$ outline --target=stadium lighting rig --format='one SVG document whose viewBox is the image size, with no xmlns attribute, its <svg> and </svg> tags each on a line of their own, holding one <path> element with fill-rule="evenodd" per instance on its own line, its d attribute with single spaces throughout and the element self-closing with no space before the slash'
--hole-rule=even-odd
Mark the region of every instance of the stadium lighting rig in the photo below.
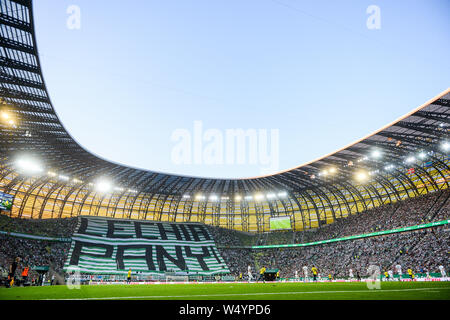
<svg viewBox="0 0 450 320">
<path fill-rule="evenodd" d="M 382 154 L 380 150 L 377 149 L 375 150 L 371 153 L 371 155 L 373 159 L 377 159 L 381 158 Z"/>
<path fill-rule="evenodd" d="M 6 124 L 14 128 L 16 128 L 16 122 L 13 118 L 13 117 L 10 113 L 6 111 L 2 111 L 0 114 L 0 119 Z"/>
<path fill-rule="evenodd" d="M 359 182 L 363 182 L 367 180 L 368 179 L 368 175 L 365 171 L 361 171 L 356 173 L 356 178 Z"/>
<path fill-rule="evenodd" d="M 103 193 L 105 193 L 111 191 L 112 187 L 112 184 L 107 180 L 99 180 L 95 185 L 95 189 L 100 192 Z"/>
<path fill-rule="evenodd" d="M 59 179 L 64 181 L 68 181 L 71 179 L 67 176 L 63 175 L 59 175 Z"/>
<path fill-rule="evenodd" d="M 259 193 L 257 194 L 255 194 L 254 198 L 256 201 L 260 201 L 264 199 L 265 197 L 263 194 Z"/>
<path fill-rule="evenodd" d="M 444 141 L 441 146 L 441 149 L 444 151 L 449 151 L 450 149 L 450 143 L 448 141 Z"/>
<path fill-rule="evenodd" d="M 410 164 L 416 161 L 416 158 L 413 156 L 408 157 L 405 161 L 405 163 Z"/>
<path fill-rule="evenodd" d="M 19 170 L 23 171 L 23 172 L 31 174 L 35 174 L 43 172 L 43 168 L 41 164 L 36 160 L 31 158 L 25 157 L 24 158 L 20 158 L 16 160 L 16 164 Z"/>
<path fill-rule="evenodd" d="M 423 159 L 425 159 L 427 156 L 428 155 L 424 152 L 422 152 L 418 154 L 418 158 Z"/>
<path fill-rule="evenodd" d="M 270 193 L 266 195 L 267 199 L 272 199 L 276 198 L 276 195 L 274 193 Z"/>
<path fill-rule="evenodd" d="M 276 195 L 278 195 L 278 197 L 282 198 L 286 198 L 287 196 L 287 192 L 283 191 L 284 192 L 280 192 Z"/>
<path fill-rule="evenodd" d="M 195 200 L 204 200 L 207 198 L 205 196 L 201 194 L 197 194 L 195 197 Z"/>
</svg>

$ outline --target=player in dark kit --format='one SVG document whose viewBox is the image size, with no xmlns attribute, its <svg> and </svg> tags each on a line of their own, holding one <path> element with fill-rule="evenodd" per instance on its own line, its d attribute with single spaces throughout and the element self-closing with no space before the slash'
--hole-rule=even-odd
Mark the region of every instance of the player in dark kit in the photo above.
<svg viewBox="0 0 450 320">
<path fill-rule="evenodd" d="M 314 266 L 312 267 L 313 277 L 313 281 L 317 281 L 318 273 L 318 269 Z"/>
<path fill-rule="evenodd" d="M 131 268 L 130 268 L 127 275 L 127 283 L 129 284 L 131 281 L 131 272 L 132 274 Z"/>
<path fill-rule="evenodd" d="M 17 256 L 10 266 L 10 268 L 8 276 L 7 287 L 11 287 L 14 285 L 15 279 L 15 274 L 18 267 L 19 261 L 20 263 L 20 258 L 18 257 Z"/>
</svg>

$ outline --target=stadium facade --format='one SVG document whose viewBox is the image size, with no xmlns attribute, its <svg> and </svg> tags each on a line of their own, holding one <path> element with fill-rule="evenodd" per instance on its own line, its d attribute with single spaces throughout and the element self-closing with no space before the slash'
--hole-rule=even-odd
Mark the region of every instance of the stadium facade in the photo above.
<svg viewBox="0 0 450 320">
<path fill-rule="evenodd" d="M 198 222 L 248 232 L 261 232 L 270 231 L 270 218 L 289 216 L 294 231 L 316 228 L 368 209 L 449 188 L 449 141 L 450 89 L 444 92 L 401 118 L 370 135 L 333 153 L 295 168 L 271 175 L 244 179 L 217 179 L 174 175 L 133 168 L 103 159 L 86 150 L 75 141 L 63 126 L 56 113 L 45 84 L 37 48 L 31 0 L 0 0 L 0 192 L 14 196 L 12 209 L 3 212 L 13 217 L 28 218 L 63 218 L 83 215 L 116 218 L 179 222 Z M 114 185 L 103 185 L 103 190 L 99 190 L 99 181 L 106 178 Z"/>
</svg>

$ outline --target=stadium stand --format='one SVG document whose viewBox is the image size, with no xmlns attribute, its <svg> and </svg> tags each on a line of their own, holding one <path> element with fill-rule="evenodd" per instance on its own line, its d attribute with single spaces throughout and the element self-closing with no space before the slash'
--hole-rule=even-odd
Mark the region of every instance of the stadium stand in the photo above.
<svg viewBox="0 0 450 320">
<path fill-rule="evenodd" d="M 36 220 L 12 218 L 5 215 L 0 215 L 0 230 L 7 232 L 13 232 L 36 235 L 42 236 L 57 237 L 70 237 L 74 230 L 77 223 L 77 218 L 57 219 L 36 219 Z"/>
<path fill-rule="evenodd" d="M 255 271 L 262 267 L 281 269 L 282 277 L 293 278 L 296 271 L 302 273 L 301 267 L 317 266 L 321 274 L 326 275 L 331 274 L 335 277 L 346 278 L 350 269 L 366 277 L 368 265 L 377 265 L 383 270 L 393 270 L 396 264 L 424 273 L 437 273 L 441 264 L 448 270 L 449 265 L 448 261 L 450 235 L 448 225 L 355 240 L 350 240 L 299 248 L 283 248 L 263 249 L 249 248 L 262 240 L 260 235 L 250 235 L 237 231 L 197 224 L 184 224 L 178 235 L 173 230 L 175 224 L 142 222 L 149 225 L 143 228 L 144 236 L 173 241 L 184 241 L 183 235 L 185 231 L 193 238 L 191 228 L 199 228 L 199 242 L 214 239 L 219 260 L 223 259 L 227 267 L 217 265 L 218 269 L 210 268 L 220 274 L 230 274 L 236 277 L 241 273 L 245 273 L 249 265 Z M 63 274 L 63 268 L 68 266 L 77 240 L 82 240 L 85 233 L 89 235 L 92 247 L 79 250 L 77 261 L 85 261 L 80 264 L 86 274 L 123 274 L 131 266 L 136 272 L 148 270 L 145 259 L 137 260 L 140 254 L 145 256 L 144 252 L 139 253 L 132 250 L 133 260 L 131 264 L 122 266 L 117 273 L 116 262 L 112 262 L 112 267 L 102 259 L 86 264 L 86 258 L 95 251 L 95 244 L 109 234 L 108 227 L 114 220 L 116 231 L 113 237 L 135 237 L 135 224 L 129 221 L 84 217 L 80 219 L 57 220 L 51 231 L 47 224 L 55 221 L 18 219 L 0 216 L 2 222 L 0 231 L 26 232 L 32 231 L 39 235 L 48 235 L 62 237 L 72 237 L 72 244 L 21 238 L 8 235 L 0 235 L 0 267 L 6 269 L 16 256 L 22 257 L 22 265 L 35 266 L 48 265 L 56 272 Z M 268 235 L 264 244 L 281 244 L 292 243 L 293 235 L 298 243 L 317 241 L 378 231 L 448 219 L 450 207 L 450 190 L 437 193 L 370 210 L 313 231 L 279 233 L 282 237 L 278 236 L 274 233 Z M 187 271 L 174 265 L 173 261 L 166 261 L 168 267 L 164 271 Z M 204 274 L 200 268 L 190 267 L 196 273 Z M 168 256 L 177 256 L 173 251 L 168 250 Z M 202 253 L 213 260 L 213 254 Z M 186 251 L 183 251 L 183 257 L 187 262 Z M 211 242 L 205 244 L 211 249 Z"/>
<path fill-rule="evenodd" d="M 448 224 L 423 229 L 296 248 L 251 248 L 264 245 L 301 244 L 449 219 L 449 150 L 450 88 L 389 125 L 333 153 L 295 168 L 271 175 L 244 179 L 218 179 L 182 176 L 133 168 L 100 158 L 78 144 L 60 122 L 45 84 L 37 49 L 32 0 L 1 0 L 0 5 L 0 115 L 0 264 L 5 270 L 18 255 L 22 258 L 21 266 L 50 267 L 51 278 L 60 272 L 63 280 L 64 267 L 80 262 L 87 278 L 100 269 L 120 270 L 121 276 L 129 265 L 142 271 L 153 262 L 161 273 L 186 272 L 183 262 L 194 264 L 191 270 L 205 270 L 197 255 L 204 255 L 210 274 L 230 272 L 233 276 L 246 272 L 248 265 L 255 271 L 260 267 L 279 268 L 283 276 L 290 277 L 302 266 L 316 265 L 322 275 L 329 273 L 345 278 L 350 268 L 364 276 L 368 264 L 377 264 L 381 269 L 391 268 L 396 263 L 419 270 L 424 269 L 435 272 L 439 264 L 448 269 Z M 105 237 L 81 232 L 83 220 L 88 215 L 99 232 L 109 232 L 109 224 L 117 221 L 134 226 L 144 221 L 157 227 L 156 238 L 162 224 L 169 229 L 174 225 L 199 226 L 204 232 L 197 248 L 177 250 L 180 239 L 162 239 L 162 248 L 154 250 L 137 248 L 123 255 L 138 258 L 132 263 L 115 264 L 110 253 L 117 255 L 118 246 L 106 243 L 115 237 L 107 233 Z M 271 227 L 271 218 L 289 217 L 292 231 L 274 231 Z M 98 246 L 77 246 L 77 240 L 83 239 Z M 121 243 L 133 242 L 128 238 L 121 238 Z M 99 221 L 108 221 L 104 230 Z"/>
</svg>

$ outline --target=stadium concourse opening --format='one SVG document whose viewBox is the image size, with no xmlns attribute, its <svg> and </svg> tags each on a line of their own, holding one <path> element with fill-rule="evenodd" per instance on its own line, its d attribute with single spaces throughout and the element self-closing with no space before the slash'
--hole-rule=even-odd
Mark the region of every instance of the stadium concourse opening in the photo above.
<svg viewBox="0 0 450 320">
<path fill-rule="evenodd" d="M 174 175 L 133 168 L 100 158 L 86 150 L 73 139 L 59 120 L 45 84 L 36 43 L 32 0 L 1 0 L 0 5 L 0 261 L 2 283 L 7 289 L 0 289 L 0 299 L 30 298 L 82 297 L 79 291 L 71 289 L 83 284 L 118 284 L 183 282 L 255 285 L 253 293 L 241 293 L 244 298 L 263 298 L 269 295 L 298 299 L 308 297 L 321 298 L 319 291 L 347 298 L 371 298 L 362 282 L 380 280 L 389 284 L 384 297 L 399 298 L 396 292 L 412 298 L 428 295 L 449 300 L 448 256 L 450 195 L 449 188 L 449 134 L 450 88 L 379 130 L 335 152 L 292 169 L 266 176 L 241 179 L 217 179 Z M 144 285 L 140 296 L 124 296 L 123 291 L 92 291 L 92 299 L 204 297 L 225 298 L 237 295 L 230 289 L 206 285 L 202 288 L 149 294 Z M 281 293 L 260 286 L 266 270 L 277 270 L 273 282 L 283 288 Z M 304 289 L 304 282 L 347 284 L 342 290 L 332 287 L 312 287 L 316 293 Z M 58 284 L 68 285 L 43 294 L 36 287 L 22 292 L 20 286 L 45 287 Z"/>
</svg>

